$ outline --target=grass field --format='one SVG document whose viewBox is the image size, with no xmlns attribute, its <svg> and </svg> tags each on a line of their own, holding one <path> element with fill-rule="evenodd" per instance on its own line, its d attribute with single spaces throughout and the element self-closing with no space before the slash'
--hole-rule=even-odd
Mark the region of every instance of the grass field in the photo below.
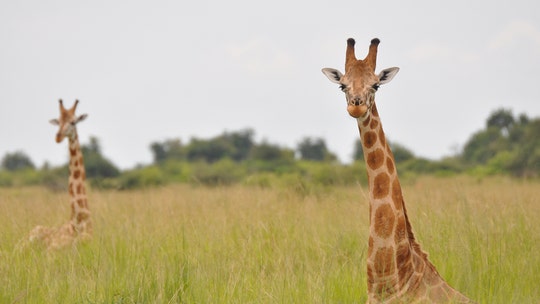
<svg viewBox="0 0 540 304">
<path fill-rule="evenodd" d="M 0 188 L 0 303 L 366 303 L 366 258 L 368 231 L 368 208 L 366 187 L 324 188 L 230 186 L 210 188 L 185 185 L 178 185 L 137 191 L 121 192 L 90 190 L 89 203 L 93 213 L 94 238 L 87 243 L 54 252 L 32 247 L 19 251 L 14 250 L 15 244 L 37 225 L 57 226 L 65 222 L 69 214 L 67 193 L 53 193 L 40 188 Z M 403 184 L 409 216 L 418 239 L 443 277 L 454 287 L 480 303 L 540 303 L 540 182 L 524 182 L 504 178 L 476 179 L 466 177 L 452 178 L 423 177 Z"/>
</svg>

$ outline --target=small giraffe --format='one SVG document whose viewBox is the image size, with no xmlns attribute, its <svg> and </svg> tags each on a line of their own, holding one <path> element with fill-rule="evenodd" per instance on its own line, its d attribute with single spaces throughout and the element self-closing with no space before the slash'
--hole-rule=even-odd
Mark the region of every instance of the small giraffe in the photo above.
<svg viewBox="0 0 540 304">
<path fill-rule="evenodd" d="M 92 232 L 92 226 L 88 207 L 85 184 L 86 177 L 83 156 L 81 151 L 76 128 L 76 124 L 86 118 L 87 114 L 76 116 L 75 111 L 79 101 L 77 99 L 72 108 L 68 109 L 64 108 L 62 100 L 59 100 L 60 112 L 60 118 L 50 120 L 51 124 L 59 126 L 59 130 L 56 136 L 56 142 L 60 143 L 66 136 L 69 141 L 69 156 L 70 154 L 68 189 L 70 197 L 71 213 L 71 217 L 69 222 L 57 228 L 53 228 L 41 226 L 36 226 L 30 233 L 29 242 L 42 242 L 49 249 L 58 249 L 74 243 L 74 242 L 91 238 Z"/>
<path fill-rule="evenodd" d="M 354 48 L 355 42 L 352 38 L 347 40 L 345 75 L 335 69 L 326 68 L 321 71 L 333 82 L 338 84 L 346 96 L 348 113 L 357 119 L 369 181 L 370 217 L 370 235 L 368 243 L 367 273 L 368 277 L 368 303 L 474 303 L 446 283 L 428 259 L 427 253 L 423 252 L 415 238 L 407 214 L 392 152 L 385 138 L 380 119 L 375 103 L 375 94 L 379 86 L 392 80 L 400 68 L 394 67 L 382 70 L 377 76 L 375 72 L 377 52 L 380 41 L 376 38 L 371 41 L 368 54 L 364 60 L 356 60 Z"/>
</svg>

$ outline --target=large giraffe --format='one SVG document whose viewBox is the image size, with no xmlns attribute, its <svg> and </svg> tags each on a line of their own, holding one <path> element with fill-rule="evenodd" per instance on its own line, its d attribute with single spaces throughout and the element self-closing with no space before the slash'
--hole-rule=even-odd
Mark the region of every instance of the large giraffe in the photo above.
<svg viewBox="0 0 540 304">
<path fill-rule="evenodd" d="M 368 54 L 364 60 L 357 60 L 355 56 L 355 40 L 351 38 L 347 40 L 345 75 L 335 69 L 326 68 L 321 71 L 332 81 L 338 84 L 346 96 L 348 113 L 357 119 L 369 181 L 370 217 L 370 235 L 368 243 L 367 273 L 368 289 L 368 303 L 473 303 L 469 299 L 447 284 L 429 260 L 426 253 L 422 251 L 414 236 L 407 214 L 392 152 L 385 138 L 380 118 L 376 108 L 374 96 L 380 85 L 387 83 L 397 74 L 400 68 L 394 67 L 382 70 L 377 76 L 375 72 L 377 52 L 379 39 L 372 39 Z"/>
<path fill-rule="evenodd" d="M 83 156 L 81 151 L 76 128 L 76 124 L 86 118 L 87 114 L 76 116 L 75 111 L 79 101 L 77 99 L 71 109 L 64 108 L 61 98 L 59 101 L 60 111 L 60 118 L 50 120 L 51 124 L 59 126 L 59 130 L 56 136 L 56 142 L 60 143 L 66 136 L 69 141 L 69 157 L 70 155 L 69 170 L 68 191 L 70 196 L 71 216 L 70 221 L 59 227 L 50 228 L 52 227 L 36 226 L 30 233 L 29 242 L 42 242 L 49 249 L 58 249 L 67 246 L 77 241 L 90 238 L 92 234 L 92 225 L 87 200 L 85 184 L 86 177 Z"/>
</svg>

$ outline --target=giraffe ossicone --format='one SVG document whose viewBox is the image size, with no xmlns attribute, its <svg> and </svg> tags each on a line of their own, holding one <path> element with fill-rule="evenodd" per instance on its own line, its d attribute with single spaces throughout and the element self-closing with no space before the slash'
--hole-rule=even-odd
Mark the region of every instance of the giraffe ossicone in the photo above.
<svg viewBox="0 0 540 304">
<path fill-rule="evenodd" d="M 80 146 L 76 125 L 87 117 L 87 113 L 77 116 L 75 113 L 79 101 L 77 99 L 71 108 L 66 109 L 61 99 L 59 100 L 60 118 L 50 120 L 50 123 L 59 127 L 56 137 L 56 142 L 60 143 L 63 139 L 67 137 L 69 142 L 69 156 L 70 158 L 69 165 L 68 191 L 70 199 L 71 215 L 69 221 L 60 227 L 54 227 L 38 226 L 32 229 L 27 240 L 30 243 L 40 243 L 48 249 L 59 249 L 73 244 L 77 242 L 89 239 L 92 235 L 92 224 L 88 205 L 85 182 L 86 178 L 83 155 Z"/>
<path fill-rule="evenodd" d="M 473 303 L 472 301 L 446 283 L 429 260 L 427 254 L 423 252 L 415 238 L 408 218 L 392 151 L 386 140 L 375 102 L 375 95 L 380 85 L 390 82 L 400 69 L 396 67 L 384 69 L 379 74 L 375 74 L 378 47 L 380 40 L 376 38 L 371 41 L 368 54 L 364 59 L 357 59 L 355 55 L 355 41 L 350 37 L 347 41 L 345 68 L 345 75 L 337 69 L 325 68 L 321 70 L 331 81 L 340 85 L 340 89 L 345 93 L 348 114 L 357 119 L 368 177 L 370 206 L 369 210 L 370 228 L 367 263 L 368 303 Z"/>
</svg>

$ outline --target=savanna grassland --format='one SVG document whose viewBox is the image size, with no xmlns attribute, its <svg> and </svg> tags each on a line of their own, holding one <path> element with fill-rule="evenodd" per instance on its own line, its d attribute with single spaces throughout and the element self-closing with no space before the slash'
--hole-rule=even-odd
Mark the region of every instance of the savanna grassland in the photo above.
<svg viewBox="0 0 540 304">
<path fill-rule="evenodd" d="M 319 188 L 303 185 L 257 187 L 253 186 L 206 187 L 181 184 L 143 190 L 123 191 L 89 190 L 89 204 L 93 213 L 94 239 L 60 251 L 49 252 L 37 246 L 15 250 L 16 244 L 36 225 L 58 226 L 66 221 L 69 214 L 67 193 L 56 193 L 40 188 L 0 188 L 0 303 L 366 303 L 366 258 L 368 231 L 367 188 L 360 186 Z M 404 183 L 403 188 L 408 211 L 416 236 L 443 277 L 454 287 L 480 303 L 540 303 L 540 182 L 496 178 L 476 179 L 468 177 L 439 178 L 421 177 Z"/>
</svg>

